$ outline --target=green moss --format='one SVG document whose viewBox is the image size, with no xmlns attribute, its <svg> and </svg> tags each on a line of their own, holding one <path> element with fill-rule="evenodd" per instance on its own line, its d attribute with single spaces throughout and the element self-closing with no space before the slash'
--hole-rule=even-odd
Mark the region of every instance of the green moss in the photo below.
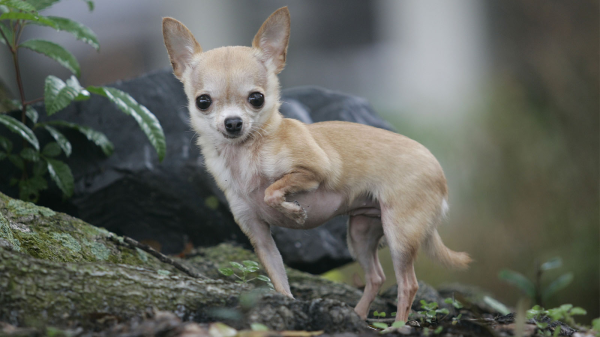
<svg viewBox="0 0 600 337">
<path fill-rule="evenodd" d="M 214 196 L 209 196 L 211 197 L 206 198 L 204 203 L 205 203 L 206 206 L 213 210 L 215 210 L 218 208 L 219 204 L 219 203 L 218 199 Z"/>
<path fill-rule="evenodd" d="M 22 200 L 11 199 L 8 203 L 8 207 L 9 211 L 18 216 L 35 215 L 41 215 L 47 217 L 55 216 L 55 212 L 45 207 L 36 206 L 35 204 L 28 202 L 20 201 Z"/>
<path fill-rule="evenodd" d="M 171 272 L 167 270 L 165 270 L 159 269 L 157 272 L 159 275 L 168 276 L 172 273 Z"/>
<path fill-rule="evenodd" d="M 177 270 L 165 265 L 154 257 L 136 248 L 129 248 L 120 238 L 121 244 L 115 242 L 112 238 L 118 237 L 104 229 L 93 226 L 79 219 L 22 201 L 11 199 L 0 192 L 0 234 L 1 244 L 10 246 L 14 249 L 39 259 L 60 262 L 94 262 L 101 261 L 138 266 L 150 269 L 166 269 L 175 274 L 180 274 Z"/>
<path fill-rule="evenodd" d="M 81 252 L 82 248 L 79 242 L 73 238 L 70 234 L 64 233 L 52 233 L 52 238 L 58 241 L 66 248 L 73 252 L 77 253 Z"/>
<path fill-rule="evenodd" d="M 93 255 L 96 260 L 103 261 L 107 261 L 112 253 L 110 249 L 103 244 L 99 242 L 91 242 L 86 239 L 83 239 L 83 244 L 85 248 L 89 249 L 89 252 Z"/>
<path fill-rule="evenodd" d="M 148 255 L 147 253 L 143 251 L 138 248 L 136 248 L 136 251 L 140 260 L 147 264 L 148 261 Z"/>
<path fill-rule="evenodd" d="M 12 231 L 10 227 L 9 221 L 4 217 L 2 213 L 0 213 L 0 237 L 10 243 L 13 249 L 17 251 L 21 251 L 21 246 L 19 240 L 17 240 L 14 236 Z"/>
</svg>

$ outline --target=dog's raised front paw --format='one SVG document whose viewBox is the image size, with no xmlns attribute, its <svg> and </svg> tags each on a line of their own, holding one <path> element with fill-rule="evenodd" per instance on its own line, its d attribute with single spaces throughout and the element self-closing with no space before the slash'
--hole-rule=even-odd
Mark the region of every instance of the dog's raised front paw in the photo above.
<svg viewBox="0 0 600 337">
<path fill-rule="evenodd" d="M 304 224 L 307 218 L 307 214 L 304 208 L 296 201 L 292 202 L 284 202 L 280 205 L 283 207 L 282 213 L 288 217 L 296 222 L 297 224 L 302 225 Z"/>
</svg>

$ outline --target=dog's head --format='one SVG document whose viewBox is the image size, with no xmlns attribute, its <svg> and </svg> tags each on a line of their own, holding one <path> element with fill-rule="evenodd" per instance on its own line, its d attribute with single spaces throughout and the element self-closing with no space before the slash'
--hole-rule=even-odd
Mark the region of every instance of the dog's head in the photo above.
<svg viewBox="0 0 600 337">
<path fill-rule="evenodd" d="M 204 52 L 190 31 L 180 22 L 171 18 L 163 18 L 163 35 L 175 76 L 183 83 L 188 100 L 192 126 L 202 137 L 209 136 L 213 141 L 229 143 L 242 142 L 254 133 L 260 134 L 265 123 L 279 109 L 279 83 L 277 75 L 284 67 L 290 32 L 290 16 L 287 7 L 283 7 L 272 14 L 263 24 L 254 38 L 251 47 L 223 47 Z"/>
</svg>

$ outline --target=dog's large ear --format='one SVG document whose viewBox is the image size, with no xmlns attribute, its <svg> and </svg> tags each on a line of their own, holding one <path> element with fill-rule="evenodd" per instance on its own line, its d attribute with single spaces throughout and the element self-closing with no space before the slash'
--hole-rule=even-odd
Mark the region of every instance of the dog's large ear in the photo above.
<svg viewBox="0 0 600 337">
<path fill-rule="evenodd" d="M 283 7 L 275 11 L 263 24 L 255 36 L 252 45 L 261 51 L 261 57 L 269 69 L 272 66 L 275 73 L 279 73 L 285 67 L 286 56 L 290 33 L 290 15 L 287 7 Z"/>
<path fill-rule="evenodd" d="M 201 47 L 187 27 L 177 20 L 167 17 L 162 20 L 164 42 L 168 52 L 175 76 L 180 79 L 187 67 L 189 67 L 194 55 L 203 51 Z"/>
</svg>

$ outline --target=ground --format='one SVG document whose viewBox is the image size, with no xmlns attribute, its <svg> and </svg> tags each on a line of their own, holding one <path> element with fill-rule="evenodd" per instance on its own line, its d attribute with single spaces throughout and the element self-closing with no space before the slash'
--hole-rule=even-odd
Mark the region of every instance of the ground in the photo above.
<svg viewBox="0 0 600 337">
<path fill-rule="evenodd" d="M 352 311 L 363 291 L 345 284 L 336 283 L 314 275 L 287 268 L 294 301 L 270 290 L 267 280 L 254 277 L 265 274 L 258 265 L 248 261 L 259 261 L 251 251 L 226 243 L 214 247 L 196 248 L 179 257 L 166 257 L 128 238 L 124 238 L 70 216 L 7 197 L 0 193 L 0 335 L 19 336 L 195 336 L 303 336 L 341 334 L 345 336 L 375 335 L 382 331 L 393 335 L 494 336 L 511 335 L 515 329 L 521 329 L 527 334 L 552 332 L 560 328 L 560 335 L 573 335 L 574 329 L 558 322 L 530 321 L 521 328 L 509 311 L 481 290 L 460 285 L 438 290 L 421 283 L 410 321 L 404 327 L 383 329 L 392 323 L 397 293 L 395 287 L 385 291 L 373 302 L 371 318 L 365 323 Z M 242 282 L 233 275 L 226 276 L 218 271 L 222 268 L 231 268 L 239 277 L 244 273 L 230 262 L 242 263 L 238 267 L 249 268 L 251 281 Z M 387 314 L 385 318 L 372 316 L 374 311 Z"/>
</svg>

